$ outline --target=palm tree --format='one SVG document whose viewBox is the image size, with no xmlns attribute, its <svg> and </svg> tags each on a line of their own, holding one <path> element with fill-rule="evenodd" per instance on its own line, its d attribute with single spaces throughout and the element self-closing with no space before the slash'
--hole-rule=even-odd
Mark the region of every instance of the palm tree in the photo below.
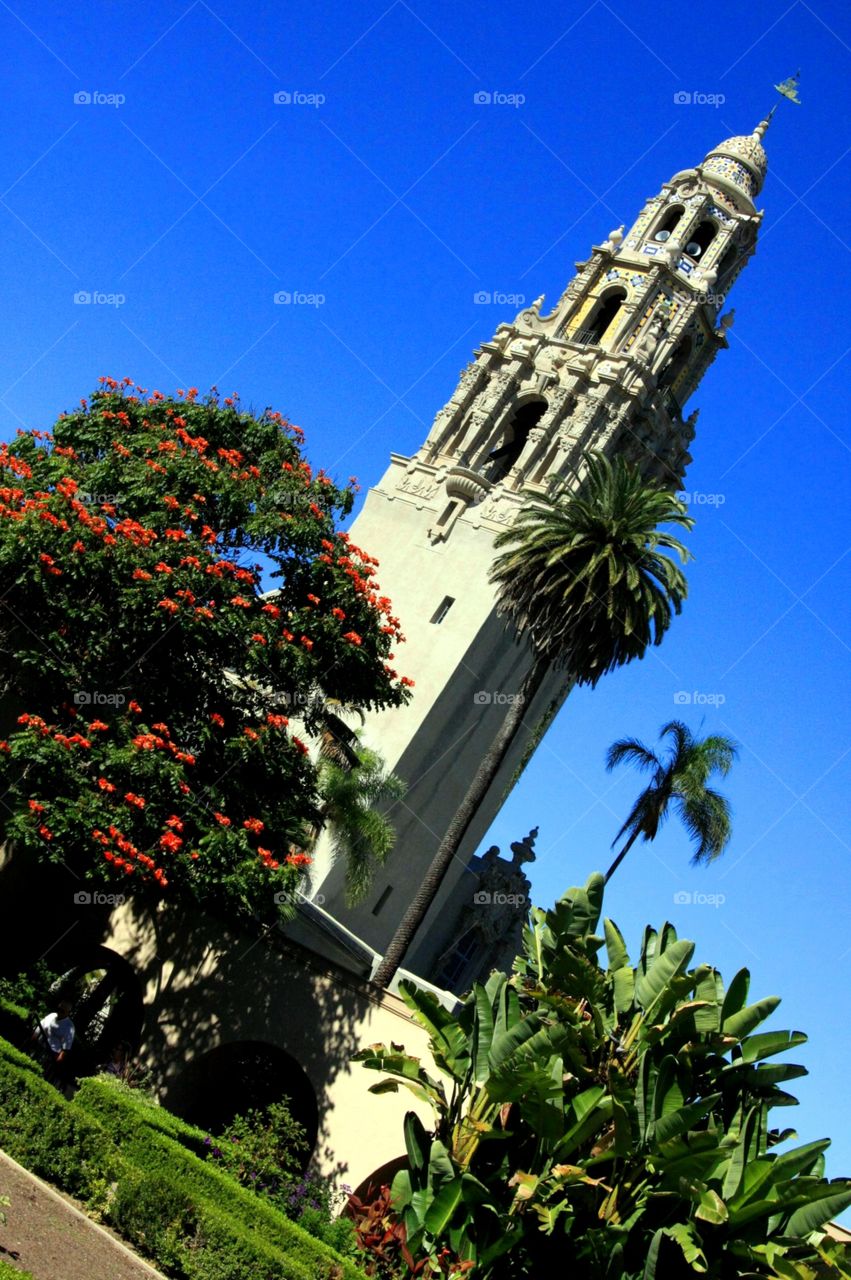
<svg viewBox="0 0 851 1280">
<path fill-rule="evenodd" d="M 664 760 L 637 739 L 621 739 L 608 748 L 606 763 L 609 772 L 624 761 L 652 774 L 651 781 L 638 797 L 631 811 L 612 844 L 628 833 L 628 838 L 606 874 L 607 883 L 639 836 L 648 841 L 654 840 L 671 807 L 675 810 L 696 846 L 692 863 L 707 863 L 721 855 L 731 836 L 731 812 L 728 799 L 706 785 L 713 774 L 727 775 L 738 753 L 737 745 L 728 737 L 719 734 L 696 739 L 684 723 L 674 720 L 662 726 L 660 739 L 671 738 L 671 746 Z"/>
<path fill-rule="evenodd" d="M 394 845 L 396 835 L 392 822 L 379 807 L 402 797 L 406 789 L 405 783 L 395 774 L 387 772 L 382 756 L 358 743 L 353 747 L 347 743 L 347 755 L 342 760 L 336 750 L 320 747 L 319 786 L 322 803 L 311 837 L 314 846 L 323 828 L 328 828 L 333 854 L 344 861 L 347 899 L 351 906 L 362 900 L 370 886 L 376 866 L 384 864 Z M 356 761 L 352 766 L 348 753 L 354 754 Z"/>
<path fill-rule="evenodd" d="M 565 482 L 546 497 L 535 495 L 520 512 L 514 525 L 498 535 L 494 546 L 500 552 L 489 575 L 497 590 L 497 609 L 531 645 L 532 663 L 444 836 L 426 874 L 372 978 L 378 986 L 387 987 L 399 967 L 523 721 L 525 712 L 551 668 L 563 669 L 565 692 L 578 683 L 594 686 L 604 674 L 643 655 L 650 644 L 659 645 L 675 613 L 679 613 L 688 588 L 681 567 L 664 553 L 671 550 L 685 564 L 690 554 L 673 534 L 660 530 L 659 525 L 693 526 L 682 503 L 667 491 L 643 479 L 638 468 L 617 456 L 613 463 L 601 454 L 585 455 L 586 471 L 575 492 Z"/>
</svg>

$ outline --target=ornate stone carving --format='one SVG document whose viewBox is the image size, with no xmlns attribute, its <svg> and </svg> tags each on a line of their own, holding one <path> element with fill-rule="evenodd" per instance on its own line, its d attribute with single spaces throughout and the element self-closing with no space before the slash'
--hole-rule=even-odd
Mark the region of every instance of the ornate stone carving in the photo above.
<svg viewBox="0 0 851 1280">
<path fill-rule="evenodd" d="M 437 491 L 437 484 L 425 474 L 414 472 L 403 478 L 397 486 L 399 491 L 423 498 L 432 498 Z"/>
</svg>

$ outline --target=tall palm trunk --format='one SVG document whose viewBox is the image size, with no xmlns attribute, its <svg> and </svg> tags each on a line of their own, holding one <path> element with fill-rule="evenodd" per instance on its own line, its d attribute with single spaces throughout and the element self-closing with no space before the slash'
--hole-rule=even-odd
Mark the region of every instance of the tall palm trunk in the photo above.
<svg viewBox="0 0 851 1280">
<path fill-rule="evenodd" d="M 604 882 L 608 883 L 613 874 L 629 851 L 641 832 L 640 828 L 636 828 L 618 854 L 606 873 Z"/>
<path fill-rule="evenodd" d="M 384 989 L 389 985 L 407 953 L 417 931 L 434 900 L 459 847 L 503 762 L 530 705 L 549 669 L 549 663 L 542 659 L 536 659 L 524 679 L 517 696 L 507 707 L 505 716 L 445 834 L 415 896 L 402 919 L 373 977 L 374 984 Z"/>
</svg>

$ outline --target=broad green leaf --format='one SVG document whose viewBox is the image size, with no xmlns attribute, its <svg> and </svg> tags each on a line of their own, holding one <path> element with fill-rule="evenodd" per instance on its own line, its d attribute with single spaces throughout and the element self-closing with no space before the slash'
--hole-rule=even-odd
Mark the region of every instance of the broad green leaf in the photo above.
<svg viewBox="0 0 851 1280">
<path fill-rule="evenodd" d="M 416 1176 L 427 1167 L 428 1163 L 430 1147 L 430 1139 L 419 1117 L 414 1112 L 410 1111 L 405 1114 L 404 1127 L 405 1144 L 411 1169 Z"/>
<path fill-rule="evenodd" d="M 747 1000 L 750 982 L 750 973 L 746 967 L 737 972 L 730 984 L 723 1002 L 721 1014 L 722 1025 L 726 1019 L 744 1008 Z"/>
<path fill-rule="evenodd" d="M 631 967 L 626 966 L 614 972 L 613 976 L 614 998 L 615 1010 L 619 1013 L 629 1012 L 634 1002 L 635 990 L 635 972 Z"/>
<path fill-rule="evenodd" d="M 702 1188 L 699 1194 L 698 1206 L 695 1212 L 696 1218 L 714 1225 L 720 1225 L 728 1220 L 728 1208 L 717 1192 L 709 1188 Z"/>
<path fill-rule="evenodd" d="M 645 973 L 638 975 L 636 982 L 636 1000 L 644 1009 L 647 1017 L 651 1018 L 664 1001 L 671 981 L 686 968 L 694 952 L 694 943 L 687 940 L 681 940 L 671 944 L 666 951 L 650 964 Z"/>
<path fill-rule="evenodd" d="M 704 1274 L 707 1270 L 706 1256 L 695 1239 L 693 1227 L 687 1223 L 679 1223 L 666 1229 L 666 1234 L 678 1244 L 687 1262 L 693 1271 Z"/>
<path fill-rule="evenodd" d="M 435 1195 L 424 1216 L 424 1224 L 427 1230 L 439 1238 L 447 1229 L 450 1221 L 462 1199 L 462 1179 L 458 1177 L 453 1180 L 443 1184 Z"/>
<path fill-rule="evenodd" d="M 722 1026 L 723 1035 L 733 1036 L 741 1040 L 750 1035 L 751 1031 L 768 1017 L 776 1009 L 780 1002 L 780 998 L 772 996 L 762 999 L 733 1014 L 723 1017 Z"/>
<path fill-rule="evenodd" d="M 831 1183 L 822 1184 L 820 1195 L 794 1212 L 785 1225 L 784 1235 L 795 1236 L 808 1236 L 811 1232 L 819 1230 L 822 1226 L 851 1205 L 851 1183 L 843 1180 L 837 1180 Z"/>
<path fill-rule="evenodd" d="M 489 993 L 481 984 L 475 983 L 473 990 L 475 1013 L 472 1047 L 472 1057 L 473 1079 L 476 1084 L 484 1084 L 489 1073 L 489 1058 L 494 1032 L 494 1018 L 491 998 Z"/>
<path fill-rule="evenodd" d="M 630 962 L 624 939 L 616 924 L 609 919 L 604 919 L 603 923 L 606 945 L 609 973 L 613 974 L 622 968 L 630 966 Z"/>
<path fill-rule="evenodd" d="M 722 1094 L 716 1093 L 671 1113 L 661 1116 L 655 1123 L 653 1132 L 654 1142 L 661 1143 L 688 1132 L 695 1123 L 703 1118 L 720 1101 Z"/>
<path fill-rule="evenodd" d="M 788 1049 L 795 1048 L 807 1042 L 808 1037 L 800 1031 L 772 1031 L 749 1036 L 740 1043 L 740 1056 L 736 1061 L 744 1063 L 755 1063 Z"/>
</svg>

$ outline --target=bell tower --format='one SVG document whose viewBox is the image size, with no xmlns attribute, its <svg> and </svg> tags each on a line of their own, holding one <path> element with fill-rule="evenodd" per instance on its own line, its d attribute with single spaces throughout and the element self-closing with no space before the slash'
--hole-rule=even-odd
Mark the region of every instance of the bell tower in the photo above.
<svg viewBox="0 0 851 1280">
<path fill-rule="evenodd" d="M 409 707 L 368 714 L 363 736 L 408 783 L 407 795 L 392 810 L 398 844 L 366 902 L 352 910 L 345 907 L 341 870 L 318 849 L 312 891 L 323 894 L 324 908 L 379 952 L 394 931 L 529 664 L 530 655 L 495 616 L 493 590 L 488 581 L 495 535 L 513 521 L 529 492 L 545 492 L 555 480 L 577 481 L 586 450 L 623 454 L 668 489 L 681 488 L 698 413 L 684 418 L 683 409 L 718 351 L 725 347 L 734 312 L 721 314 L 731 287 L 755 249 L 761 214 L 754 206 L 768 167 L 762 144 L 770 116 L 750 134 L 722 141 L 697 167 L 680 171 L 646 202 L 631 228 L 620 227 L 594 248 L 548 315 L 540 297 L 479 346 L 420 449 L 411 457 L 392 454 L 389 468 L 366 501 L 351 534 L 379 557 L 381 589 L 391 598 L 409 640 L 397 661 L 416 686 Z M 523 729 L 470 831 L 455 872 L 449 874 L 405 964 L 427 978 L 437 957 L 445 954 L 458 911 L 463 872 L 523 763 L 536 746 L 564 697 L 559 677 L 551 675 L 528 710 Z"/>
</svg>

